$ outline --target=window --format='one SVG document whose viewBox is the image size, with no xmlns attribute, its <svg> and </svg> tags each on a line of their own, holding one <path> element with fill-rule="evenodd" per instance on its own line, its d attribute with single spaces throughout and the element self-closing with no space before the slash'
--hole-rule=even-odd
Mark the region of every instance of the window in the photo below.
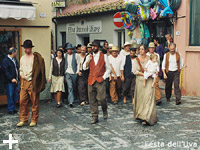
<svg viewBox="0 0 200 150">
<path fill-rule="evenodd" d="M 62 44 L 62 48 L 66 43 L 66 32 L 61 32 Z"/>
<path fill-rule="evenodd" d="M 123 44 L 125 43 L 125 31 L 118 31 L 118 45 L 119 49 L 122 49 Z"/>
<path fill-rule="evenodd" d="M 200 16 L 199 18 L 200 14 L 200 8 L 199 10 L 200 5 L 200 1 L 198 0 L 190 0 L 190 43 L 189 41 L 191 47 L 192 46 L 200 46 Z"/>
</svg>

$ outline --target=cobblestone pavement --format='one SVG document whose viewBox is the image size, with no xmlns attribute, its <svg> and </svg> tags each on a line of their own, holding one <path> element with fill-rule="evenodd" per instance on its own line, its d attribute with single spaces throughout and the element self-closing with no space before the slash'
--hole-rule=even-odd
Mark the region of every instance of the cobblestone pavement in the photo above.
<svg viewBox="0 0 200 150">
<path fill-rule="evenodd" d="M 90 122 L 91 116 L 89 110 L 89 105 L 83 106 L 79 106 L 77 102 L 74 108 L 70 108 L 66 105 L 59 109 L 55 107 L 55 102 L 47 103 L 41 100 L 40 107 L 40 119 L 37 127 L 33 128 L 27 126 L 17 129 L 16 124 L 19 120 L 18 115 L 11 115 L 7 114 L 7 107 L 0 108 L 0 150 L 8 150 L 8 144 L 3 144 L 3 140 L 8 140 L 8 135 L 12 134 L 14 139 L 18 140 L 19 144 L 13 144 L 13 149 L 16 150 L 108 150 L 140 150 L 144 149 L 167 150 L 200 149 L 200 98 L 188 97 L 182 97 L 183 104 L 178 106 L 175 105 L 175 101 L 173 98 L 171 103 L 167 103 L 164 98 L 161 106 L 157 106 L 158 117 L 159 121 L 155 126 L 144 126 L 139 122 L 133 121 L 133 114 L 131 102 L 124 104 L 120 102 L 116 105 L 109 103 L 108 108 L 109 118 L 105 121 L 102 116 L 102 111 L 100 111 L 99 119 L 99 123 L 95 125 L 91 125 Z"/>
</svg>

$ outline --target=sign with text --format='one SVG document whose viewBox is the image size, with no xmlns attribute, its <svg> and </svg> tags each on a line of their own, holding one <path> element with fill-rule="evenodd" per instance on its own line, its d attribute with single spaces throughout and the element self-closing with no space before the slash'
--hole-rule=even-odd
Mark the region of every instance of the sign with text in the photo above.
<svg viewBox="0 0 200 150">
<path fill-rule="evenodd" d="M 90 21 L 92 22 L 77 23 L 71 24 L 67 24 L 67 33 L 70 34 L 79 34 L 94 33 L 101 33 L 102 31 L 102 22 L 100 21 Z"/>
<path fill-rule="evenodd" d="M 52 2 L 52 7 L 65 7 L 65 2 Z"/>
</svg>

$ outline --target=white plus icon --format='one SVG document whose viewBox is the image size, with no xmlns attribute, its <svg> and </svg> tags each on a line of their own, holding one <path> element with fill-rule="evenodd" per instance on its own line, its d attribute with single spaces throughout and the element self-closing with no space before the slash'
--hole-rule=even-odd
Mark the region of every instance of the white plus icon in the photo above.
<svg viewBox="0 0 200 150">
<path fill-rule="evenodd" d="M 18 140 L 12 140 L 12 134 L 9 134 L 9 140 L 3 140 L 3 143 L 9 143 L 9 149 L 12 149 L 12 144 L 14 143 L 18 143 Z"/>
</svg>

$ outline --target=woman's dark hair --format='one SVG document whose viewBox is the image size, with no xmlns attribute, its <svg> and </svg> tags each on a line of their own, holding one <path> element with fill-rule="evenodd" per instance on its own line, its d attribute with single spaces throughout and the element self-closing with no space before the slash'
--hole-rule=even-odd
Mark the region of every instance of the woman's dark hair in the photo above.
<svg viewBox="0 0 200 150">
<path fill-rule="evenodd" d="M 108 45 L 108 42 L 106 40 L 103 45 L 104 47 L 107 42 Z"/>
<path fill-rule="evenodd" d="M 156 40 L 160 45 L 161 43 L 161 38 L 155 37 L 154 40 Z"/>
<path fill-rule="evenodd" d="M 56 58 L 57 57 L 57 53 L 58 51 L 62 53 L 62 58 L 64 58 L 64 51 L 61 49 L 57 49 L 56 53 L 55 54 Z"/>
<path fill-rule="evenodd" d="M 139 46 L 139 50 L 141 46 L 143 46 L 147 54 L 148 50 L 148 47 L 144 44 L 142 44 Z"/>
</svg>

